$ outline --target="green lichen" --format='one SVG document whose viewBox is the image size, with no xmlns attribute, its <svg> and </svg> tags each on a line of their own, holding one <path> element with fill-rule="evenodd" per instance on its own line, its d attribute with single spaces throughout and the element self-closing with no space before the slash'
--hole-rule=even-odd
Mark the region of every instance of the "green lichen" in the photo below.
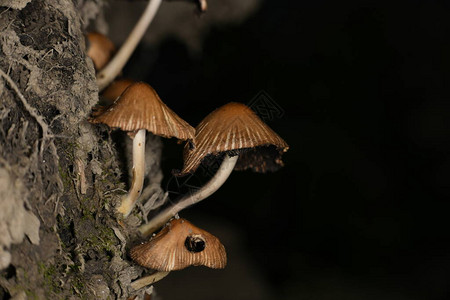
<svg viewBox="0 0 450 300">
<path fill-rule="evenodd" d="M 93 212 L 96 210 L 94 202 L 91 198 L 87 197 L 84 197 L 80 199 L 80 206 L 82 213 L 81 219 L 84 220 L 89 219 L 93 219 Z"/>
<path fill-rule="evenodd" d="M 70 174 L 69 171 L 70 170 L 64 169 L 60 166 L 59 167 L 59 174 L 62 181 L 63 182 L 64 190 L 68 190 L 72 185 L 72 179 L 69 174 Z"/>
<path fill-rule="evenodd" d="M 26 295 L 28 300 L 39 300 L 39 298 L 36 294 L 36 293 L 28 289 L 23 285 L 19 285 L 19 284 L 12 287 L 10 289 L 12 295 L 16 295 L 23 291 Z"/>
<path fill-rule="evenodd" d="M 107 227 L 100 227 L 96 226 L 96 232 L 86 239 L 85 245 L 87 249 L 93 249 L 99 252 L 103 252 L 108 255 L 115 252 L 117 244 L 117 239 L 112 229 Z"/>
<path fill-rule="evenodd" d="M 65 154 L 62 157 L 66 158 L 66 162 L 74 162 L 75 160 L 75 154 L 74 154 L 77 149 L 80 149 L 80 145 L 78 143 L 72 142 L 68 142 L 64 144 L 64 147 L 60 147 L 62 152 Z M 61 164 L 59 166 L 59 173 L 60 177 L 63 181 L 64 189 L 67 190 L 73 186 L 73 176 L 71 176 L 71 172 L 68 166 L 66 165 L 66 167 L 62 167 L 62 165 L 65 165 L 61 160 Z"/>
<path fill-rule="evenodd" d="M 77 277 L 72 281 L 72 286 L 74 290 L 77 294 L 81 294 L 80 297 L 81 295 L 81 299 L 87 299 L 87 298 L 82 296 L 83 295 L 82 291 L 84 291 L 85 287 L 81 278 Z"/>
<path fill-rule="evenodd" d="M 61 292 L 61 287 L 60 287 L 57 279 L 59 274 L 59 273 L 55 265 L 51 264 L 46 265 L 42 262 L 38 262 L 38 270 L 41 275 L 43 275 L 44 283 L 45 287 L 46 285 L 46 290 L 51 291 L 49 292 L 57 293 Z"/>
<path fill-rule="evenodd" d="M 26 289 L 22 290 L 24 291 L 27 297 L 27 299 L 29 299 L 38 300 L 39 298 L 33 291 Z"/>
</svg>

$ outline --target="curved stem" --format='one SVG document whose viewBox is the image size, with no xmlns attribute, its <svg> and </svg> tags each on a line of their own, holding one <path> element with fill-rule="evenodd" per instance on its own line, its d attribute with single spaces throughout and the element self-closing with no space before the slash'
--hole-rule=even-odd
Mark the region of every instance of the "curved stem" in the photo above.
<svg viewBox="0 0 450 300">
<path fill-rule="evenodd" d="M 239 156 L 238 155 L 231 157 L 226 155 L 220 167 L 207 184 L 192 194 L 184 196 L 179 202 L 168 207 L 153 218 L 152 218 L 150 222 L 140 227 L 139 230 L 144 236 L 148 236 L 167 222 L 173 216 L 183 209 L 200 201 L 208 197 L 220 188 L 228 178 L 234 168 Z"/>
<path fill-rule="evenodd" d="M 132 154 L 133 158 L 133 177 L 131 187 L 127 195 L 122 198 L 122 202 L 118 209 L 118 212 L 122 213 L 125 218 L 129 215 L 142 191 L 143 187 L 144 178 L 145 170 L 145 147 L 146 129 L 140 129 L 135 136 L 133 140 Z"/>
<path fill-rule="evenodd" d="M 152 284 L 162 279 L 167 276 L 170 272 L 160 271 L 159 271 L 147 276 L 139 279 L 132 282 L 131 283 L 130 285 L 133 290 L 138 290 L 144 287 Z"/>
<path fill-rule="evenodd" d="M 100 91 L 110 84 L 123 68 L 143 36 L 154 17 L 162 1 L 163 0 L 150 0 L 145 10 L 142 15 L 125 42 L 121 47 L 112 60 L 108 64 L 105 68 L 100 71 L 97 76 L 97 84 Z"/>
</svg>

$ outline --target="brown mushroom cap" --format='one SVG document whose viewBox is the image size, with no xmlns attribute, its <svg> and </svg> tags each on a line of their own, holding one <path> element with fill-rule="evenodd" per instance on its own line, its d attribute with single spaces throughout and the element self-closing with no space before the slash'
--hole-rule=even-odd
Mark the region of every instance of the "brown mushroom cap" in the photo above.
<svg viewBox="0 0 450 300">
<path fill-rule="evenodd" d="M 226 255 L 225 248 L 217 238 L 206 231 L 195 226 L 188 221 L 180 218 L 171 221 L 156 235 L 147 242 L 139 245 L 131 249 L 130 253 L 131 257 L 135 262 L 144 267 L 160 271 L 167 271 L 180 270 L 192 265 L 195 266 L 203 265 L 212 268 L 220 269 L 226 267 Z"/>
<path fill-rule="evenodd" d="M 95 32 L 91 32 L 86 35 L 89 43 L 87 54 L 93 61 L 94 65 L 96 71 L 100 70 L 109 62 L 115 51 L 115 47 L 111 40 L 102 34 Z"/>
<path fill-rule="evenodd" d="M 136 83 L 134 80 L 130 79 L 123 78 L 114 81 L 102 92 L 101 97 L 111 104 L 125 91 L 125 89 L 134 83 Z"/>
<path fill-rule="evenodd" d="M 118 79 L 109 85 L 102 93 L 100 99 L 99 104 L 98 104 L 92 108 L 92 117 L 94 118 L 104 113 L 125 90 L 129 86 L 136 82 L 130 79 Z"/>
<path fill-rule="evenodd" d="M 210 155 L 216 156 L 221 153 L 235 150 L 239 150 L 240 156 L 234 169 L 239 170 L 252 169 L 259 172 L 273 171 L 284 165 L 281 159 L 282 153 L 287 151 L 289 147 L 287 143 L 263 122 L 250 108 L 243 104 L 233 102 L 225 105 L 215 110 L 202 120 L 196 128 L 195 143 L 195 149 L 184 148 L 184 167 L 179 175 L 194 172 L 203 160 Z"/>
<path fill-rule="evenodd" d="M 182 140 L 192 140 L 194 136 L 194 128 L 181 118 L 163 103 L 153 88 L 149 85 L 142 82 L 131 84 L 114 103 L 105 111 L 91 119 L 90 122 L 95 123 L 103 123 L 112 128 L 119 128 L 124 131 L 134 132 L 140 129 L 145 129 L 153 134 L 168 138 L 173 137 Z"/>
</svg>

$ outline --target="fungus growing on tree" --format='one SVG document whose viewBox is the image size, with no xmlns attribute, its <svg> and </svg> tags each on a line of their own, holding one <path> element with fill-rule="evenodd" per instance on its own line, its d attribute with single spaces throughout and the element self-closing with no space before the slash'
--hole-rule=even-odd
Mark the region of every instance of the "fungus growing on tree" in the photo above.
<svg viewBox="0 0 450 300">
<path fill-rule="evenodd" d="M 147 242 L 134 247 L 130 252 L 131 257 L 135 262 L 144 267 L 165 272 L 184 269 L 189 266 L 205 266 L 210 268 L 221 269 L 225 267 L 227 259 L 225 249 L 219 239 L 206 231 L 195 226 L 185 219 L 172 219 L 162 230 Z"/>
<path fill-rule="evenodd" d="M 88 41 L 87 54 L 92 60 L 96 71 L 100 71 L 110 60 L 113 55 L 115 50 L 115 46 L 109 38 L 102 34 L 95 32 L 91 32 L 86 35 Z"/>
<path fill-rule="evenodd" d="M 118 79 L 112 83 L 101 93 L 100 98 L 99 104 L 93 107 L 91 117 L 95 117 L 105 112 L 125 90 L 127 87 L 136 82 L 130 79 Z"/>
<path fill-rule="evenodd" d="M 125 91 L 125 89 L 134 83 L 136 83 L 137 82 L 131 79 L 121 78 L 123 79 L 118 79 L 114 81 L 101 93 L 101 97 L 104 101 L 107 106 L 108 103 L 111 104 Z"/>
<path fill-rule="evenodd" d="M 184 141 L 193 139 L 194 135 L 194 129 L 187 122 L 182 119 L 163 103 L 153 88 L 149 85 L 143 82 L 139 82 L 129 86 L 114 103 L 107 110 L 91 119 L 90 122 L 95 123 L 103 123 L 112 128 L 117 128 L 127 132 L 129 136 L 133 139 L 132 155 L 133 165 L 133 176 L 130 190 L 127 195 L 123 198 L 118 210 L 125 218 L 129 215 L 142 191 L 145 168 L 145 144 L 146 130 L 156 135 L 168 138 L 174 137 Z"/>
<path fill-rule="evenodd" d="M 191 149 L 185 146 L 184 157 L 184 169 L 177 175 L 183 175 L 194 172 L 205 159 L 223 157 L 223 161 L 215 174 L 206 185 L 192 193 L 183 197 L 177 202 L 162 211 L 139 229 L 142 234 L 147 235 L 155 231 L 177 213 L 183 209 L 206 198 L 215 192 L 226 180 L 234 169 L 240 170 L 251 169 L 258 172 L 274 171 L 283 165 L 281 157 L 289 148 L 286 142 L 271 129 L 245 104 L 231 102 L 217 109 L 204 118 L 196 128 L 195 141 L 195 148 Z M 212 166 L 204 166 L 207 168 Z"/>
</svg>

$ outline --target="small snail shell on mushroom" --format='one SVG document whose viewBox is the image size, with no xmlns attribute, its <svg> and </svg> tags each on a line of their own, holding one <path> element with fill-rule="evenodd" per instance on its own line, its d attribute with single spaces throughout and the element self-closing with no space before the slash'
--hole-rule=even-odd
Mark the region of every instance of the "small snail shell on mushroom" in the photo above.
<svg viewBox="0 0 450 300">
<path fill-rule="evenodd" d="M 141 266 L 152 269 L 165 272 L 184 269 L 189 266 L 205 266 L 210 268 L 221 269 L 225 267 L 227 259 L 225 249 L 219 239 L 208 232 L 195 226 L 187 220 L 181 218 L 171 220 L 162 230 L 148 241 L 131 249 L 130 254 L 132 259 Z"/>
</svg>

